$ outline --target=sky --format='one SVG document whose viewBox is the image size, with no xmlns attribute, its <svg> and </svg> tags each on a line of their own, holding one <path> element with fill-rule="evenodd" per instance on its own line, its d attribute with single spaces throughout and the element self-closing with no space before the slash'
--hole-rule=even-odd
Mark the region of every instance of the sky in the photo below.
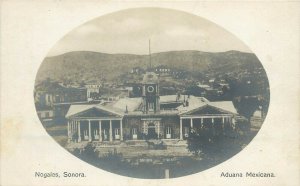
<svg viewBox="0 0 300 186">
<path fill-rule="evenodd" d="M 102 16 L 92 20 L 76 28 L 70 32 L 59 41 L 55 45 L 48 54 L 47 56 L 54 56 L 73 51 L 91 51 L 107 53 L 149 54 L 149 40 L 151 40 L 151 53 L 169 51 L 190 50 L 194 50 L 210 52 L 221 52 L 231 50 L 237 50 L 245 52 L 251 52 L 249 48 L 233 35 L 224 29 L 209 21 L 200 17 L 187 13 L 175 10 L 156 8 L 140 8 L 125 10 Z"/>
</svg>

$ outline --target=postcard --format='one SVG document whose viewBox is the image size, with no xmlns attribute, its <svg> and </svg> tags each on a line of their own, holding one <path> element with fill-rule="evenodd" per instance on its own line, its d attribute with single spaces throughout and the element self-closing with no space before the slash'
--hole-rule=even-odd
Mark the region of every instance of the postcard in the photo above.
<svg viewBox="0 0 300 186">
<path fill-rule="evenodd" d="M 155 1 L 135 1 L 113 2 L 91 1 L 41 1 L 2 1 L 1 16 L 1 185 L 192 185 L 299 185 L 299 65 L 299 2 L 257 2 Z"/>
</svg>

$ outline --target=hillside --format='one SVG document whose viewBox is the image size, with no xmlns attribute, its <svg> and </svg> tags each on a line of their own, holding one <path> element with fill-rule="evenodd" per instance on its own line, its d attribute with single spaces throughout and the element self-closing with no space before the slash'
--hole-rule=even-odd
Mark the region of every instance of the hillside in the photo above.
<svg viewBox="0 0 300 186">
<path fill-rule="evenodd" d="M 119 54 L 110 54 L 86 51 L 75 51 L 56 56 L 45 58 L 38 72 L 36 82 L 39 82 L 49 77 L 49 78 L 60 81 L 67 79 L 71 79 L 73 81 L 81 82 L 82 80 L 86 81 L 97 80 L 104 77 L 109 80 L 114 79 L 124 73 L 129 72 L 131 68 L 138 66 L 144 68 L 149 64 L 149 55 Z M 255 55 L 251 53 L 245 53 L 237 51 L 232 51 L 215 53 L 196 51 L 171 51 L 152 54 L 152 66 L 162 65 L 166 65 L 170 67 L 190 71 L 196 71 L 203 72 L 209 69 L 213 71 L 224 73 L 232 71 L 236 68 L 247 69 L 255 67 L 261 67 L 261 64 Z"/>
</svg>

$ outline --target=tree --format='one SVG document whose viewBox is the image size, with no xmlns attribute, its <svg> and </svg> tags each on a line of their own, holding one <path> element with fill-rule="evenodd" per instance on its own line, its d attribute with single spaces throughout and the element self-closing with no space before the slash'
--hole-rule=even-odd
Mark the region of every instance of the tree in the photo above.
<svg viewBox="0 0 300 186">
<path fill-rule="evenodd" d="M 233 103 L 236 108 L 238 113 L 243 116 L 246 117 L 250 122 L 250 119 L 253 115 L 255 111 L 259 108 L 259 102 L 257 98 L 255 97 L 250 97 L 246 96 L 244 97 L 238 97 L 233 100 Z"/>
<path fill-rule="evenodd" d="M 213 137 L 212 133 L 209 128 L 206 128 L 197 130 L 192 129 L 190 134 L 187 140 L 188 145 L 187 149 L 195 155 L 206 154 L 209 150 L 209 148 L 212 144 L 213 142 Z"/>
<path fill-rule="evenodd" d="M 231 136 L 221 134 L 217 135 L 213 135 L 211 128 L 205 128 L 207 129 L 202 129 L 195 131 L 193 130 L 187 140 L 188 144 L 188 150 L 194 154 L 195 155 L 199 156 L 204 159 L 209 161 L 212 163 L 216 163 L 224 160 L 241 150 L 244 143 L 243 138 L 237 134 L 237 131 L 231 131 L 231 132 L 236 135 L 229 135 Z"/>
<path fill-rule="evenodd" d="M 96 158 L 94 159 L 98 158 L 98 154 L 97 154 L 94 146 L 90 143 L 88 143 L 84 148 L 83 152 L 86 157 L 91 158 Z"/>
<path fill-rule="evenodd" d="M 95 147 L 91 144 L 90 143 L 86 145 L 82 150 L 78 149 L 79 148 L 74 149 L 73 154 L 77 157 L 87 162 L 92 163 L 97 162 L 98 158 L 99 160 L 98 153 L 95 149 Z"/>
</svg>

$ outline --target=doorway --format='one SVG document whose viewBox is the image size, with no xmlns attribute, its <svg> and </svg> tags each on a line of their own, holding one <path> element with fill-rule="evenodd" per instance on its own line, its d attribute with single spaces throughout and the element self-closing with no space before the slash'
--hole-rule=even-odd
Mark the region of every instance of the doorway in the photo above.
<svg viewBox="0 0 300 186">
<path fill-rule="evenodd" d="M 149 123 L 148 126 L 148 136 L 147 134 L 148 139 L 157 139 L 157 134 L 155 130 L 155 126 L 154 123 Z"/>
</svg>

